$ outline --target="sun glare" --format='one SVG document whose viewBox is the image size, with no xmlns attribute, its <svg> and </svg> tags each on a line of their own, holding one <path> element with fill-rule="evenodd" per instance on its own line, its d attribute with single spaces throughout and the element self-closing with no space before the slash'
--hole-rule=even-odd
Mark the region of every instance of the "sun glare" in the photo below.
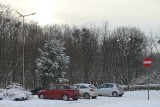
<svg viewBox="0 0 160 107">
<path fill-rule="evenodd" d="M 33 4 L 36 4 L 32 7 L 34 7 L 36 12 L 35 19 L 36 20 L 38 21 L 40 25 L 42 25 L 54 23 L 55 19 L 54 14 L 56 10 L 56 5 L 54 1 L 55 0 L 36 0 L 38 1 Z"/>
</svg>

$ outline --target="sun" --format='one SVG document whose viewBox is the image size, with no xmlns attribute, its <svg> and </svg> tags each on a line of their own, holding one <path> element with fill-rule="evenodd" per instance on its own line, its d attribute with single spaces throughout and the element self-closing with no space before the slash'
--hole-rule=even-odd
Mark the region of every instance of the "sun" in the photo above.
<svg viewBox="0 0 160 107">
<path fill-rule="evenodd" d="M 33 4 L 35 5 L 33 6 L 35 11 L 36 11 L 35 19 L 38 23 L 39 22 L 40 25 L 44 25 L 54 23 L 55 19 L 54 15 L 56 10 L 56 5 L 54 1 L 55 0 L 35 0 L 37 1 Z"/>
</svg>

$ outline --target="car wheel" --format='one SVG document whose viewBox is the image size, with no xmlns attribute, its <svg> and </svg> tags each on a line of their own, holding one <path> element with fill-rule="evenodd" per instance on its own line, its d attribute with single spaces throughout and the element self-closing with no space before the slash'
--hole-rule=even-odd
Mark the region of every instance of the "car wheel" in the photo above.
<svg viewBox="0 0 160 107">
<path fill-rule="evenodd" d="M 39 97 L 40 99 L 44 99 L 45 98 L 44 94 L 40 94 Z"/>
<path fill-rule="evenodd" d="M 73 98 L 73 100 L 78 100 L 78 98 Z"/>
<path fill-rule="evenodd" d="M 85 99 L 90 99 L 90 97 L 89 93 L 85 93 L 84 96 Z"/>
<path fill-rule="evenodd" d="M 69 99 L 68 94 L 67 96 L 66 94 L 62 96 L 62 98 L 64 101 L 68 101 Z"/>
<path fill-rule="evenodd" d="M 15 98 L 14 101 L 22 101 L 18 98 Z"/>
<path fill-rule="evenodd" d="M 117 97 L 118 95 L 118 93 L 117 92 L 113 92 L 112 95 L 113 97 Z"/>
<path fill-rule="evenodd" d="M 98 96 L 94 96 L 93 98 L 92 96 L 92 99 L 96 99 L 97 97 Z"/>
</svg>

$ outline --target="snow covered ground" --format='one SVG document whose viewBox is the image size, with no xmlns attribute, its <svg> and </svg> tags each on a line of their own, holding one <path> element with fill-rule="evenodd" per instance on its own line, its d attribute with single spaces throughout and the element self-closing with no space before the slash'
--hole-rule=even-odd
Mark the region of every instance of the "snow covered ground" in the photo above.
<svg viewBox="0 0 160 107">
<path fill-rule="evenodd" d="M 29 100 L 23 101 L 18 101 L 4 100 L 0 100 L 0 107 L 160 107 L 160 91 L 150 91 L 150 99 L 148 102 L 147 91 L 128 91 L 130 92 L 125 92 L 125 94 L 121 97 L 104 97 L 98 96 L 98 98 L 96 99 L 90 99 L 88 100 L 84 99 L 80 99 L 76 101 L 70 101 L 54 100 L 44 99 L 46 100 L 40 99 L 39 100 L 37 96 L 32 97 L 34 98 Z"/>
</svg>

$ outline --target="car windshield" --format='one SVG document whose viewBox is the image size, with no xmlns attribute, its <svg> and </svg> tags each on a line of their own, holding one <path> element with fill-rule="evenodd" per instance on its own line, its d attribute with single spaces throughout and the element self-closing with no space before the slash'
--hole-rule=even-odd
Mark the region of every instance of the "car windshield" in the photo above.
<svg viewBox="0 0 160 107">
<path fill-rule="evenodd" d="M 80 85 L 75 85 L 75 87 L 79 89 Z"/>
</svg>

